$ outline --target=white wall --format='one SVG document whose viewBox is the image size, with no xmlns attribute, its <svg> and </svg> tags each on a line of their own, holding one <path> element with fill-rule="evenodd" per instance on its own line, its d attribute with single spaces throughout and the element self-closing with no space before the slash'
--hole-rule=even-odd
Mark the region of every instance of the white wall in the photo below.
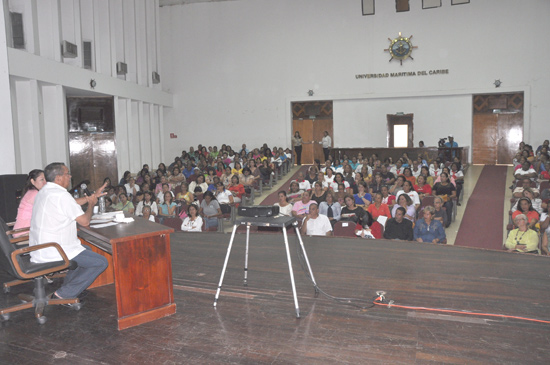
<svg viewBox="0 0 550 365">
<path fill-rule="evenodd" d="M 3 4 L 0 28 L 0 99 L 3 106 L 0 121 L 3 133 L 0 150 L 5 161 L 0 168 L 0 173 L 25 173 L 34 168 L 42 168 L 52 161 L 69 162 L 66 104 L 66 96 L 115 96 L 118 169 L 120 174 L 127 169 L 137 173 L 144 163 L 158 163 L 163 159 L 163 108 L 172 106 L 172 96 L 162 90 L 162 84 L 153 84 L 152 71 L 159 71 L 159 21 L 158 0 L 5 0 Z M 25 49 L 11 49 L 11 29 L 9 10 L 23 13 Z M 92 41 L 92 70 L 83 69 L 83 41 Z M 65 40 L 78 46 L 77 58 L 61 57 L 61 43 Z M 129 74 L 117 75 L 116 62 L 127 62 Z M 92 78 L 97 82 L 94 90 L 89 86 Z"/>
<path fill-rule="evenodd" d="M 241 0 L 161 7 L 162 70 L 170 76 L 163 81 L 166 89 L 174 94 L 174 109 L 165 114 L 166 133 L 175 132 L 180 138 L 165 141 L 165 156 L 169 159 L 191 144 L 205 144 L 258 145 L 265 141 L 277 145 L 289 145 L 291 132 L 290 102 L 308 100 L 334 100 L 334 141 L 338 147 L 385 146 L 386 115 L 399 111 L 415 114 L 415 141 L 421 139 L 433 146 L 439 138 L 453 132 L 461 145 L 471 145 L 472 114 L 471 94 L 480 93 L 524 91 L 526 96 L 525 115 L 525 140 L 537 145 L 550 134 L 546 120 L 550 107 L 545 101 L 550 93 L 550 73 L 547 68 L 550 50 L 541 39 L 550 32 L 550 1 L 474 0 L 468 5 L 451 6 L 446 0 L 441 8 L 422 10 L 421 0 L 411 0 L 411 12 L 396 13 L 394 1 L 376 1 L 376 15 L 361 16 L 361 2 L 356 0 Z M 413 35 L 414 60 L 406 60 L 401 67 L 384 50 L 400 30 L 406 36 Z M 449 75 L 357 80 L 355 74 L 427 70 L 449 69 Z M 496 90 L 492 82 L 502 79 L 503 86 Z M 311 99 L 306 94 L 310 88 L 316 93 Z"/>
</svg>

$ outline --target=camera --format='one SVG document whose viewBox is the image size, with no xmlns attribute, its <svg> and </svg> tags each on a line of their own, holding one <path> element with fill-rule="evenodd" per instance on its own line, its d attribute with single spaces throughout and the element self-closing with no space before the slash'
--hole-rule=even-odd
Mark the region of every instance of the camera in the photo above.
<svg viewBox="0 0 550 365">
<path fill-rule="evenodd" d="M 448 139 L 446 138 L 440 138 L 438 143 L 438 147 L 443 148 L 441 147 L 445 147 L 445 141 Z"/>
</svg>

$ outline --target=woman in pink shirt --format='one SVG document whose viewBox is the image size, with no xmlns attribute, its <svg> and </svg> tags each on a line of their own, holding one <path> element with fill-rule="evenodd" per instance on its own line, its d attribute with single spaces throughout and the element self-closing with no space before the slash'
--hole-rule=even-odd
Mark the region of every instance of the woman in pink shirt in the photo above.
<svg viewBox="0 0 550 365">
<path fill-rule="evenodd" d="M 30 227 L 33 206 L 35 198 L 38 192 L 46 183 L 44 172 L 43 170 L 36 169 L 29 172 L 26 184 L 22 192 L 23 197 L 20 202 L 17 215 L 16 222 L 14 226 L 14 230 L 22 228 Z M 14 234 L 14 238 L 23 234 L 23 233 L 18 234 Z"/>
</svg>

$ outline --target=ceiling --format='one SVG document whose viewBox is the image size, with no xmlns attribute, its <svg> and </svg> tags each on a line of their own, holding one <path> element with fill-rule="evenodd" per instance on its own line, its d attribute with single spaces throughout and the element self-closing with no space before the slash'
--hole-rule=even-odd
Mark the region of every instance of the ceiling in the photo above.
<svg viewBox="0 0 550 365">
<path fill-rule="evenodd" d="M 160 0 L 160 4 L 159 2 L 160 7 L 166 6 L 177 5 L 187 4 L 196 3 L 212 2 L 231 1 L 236 1 L 234 0 Z"/>
</svg>

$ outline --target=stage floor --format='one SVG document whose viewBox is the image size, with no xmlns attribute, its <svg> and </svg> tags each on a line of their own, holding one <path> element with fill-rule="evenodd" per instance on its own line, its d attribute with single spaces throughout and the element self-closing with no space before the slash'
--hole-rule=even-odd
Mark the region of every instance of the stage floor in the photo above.
<svg viewBox="0 0 550 365">
<path fill-rule="evenodd" d="M 325 363 L 489 363 L 547 363 L 550 356 L 550 325 L 517 320 L 379 307 L 360 309 L 336 302 L 321 295 L 315 299 L 313 287 L 298 261 L 296 235 L 289 236 L 295 278 L 302 319 L 296 319 L 283 238 L 278 234 L 251 235 L 247 289 L 243 285 L 245 235 L 237 234 L 217 308 L 213 303 L 230 235 L 213 233 L 189 234 L 172 234 L 172 254 L 176 315 L 122 331 L 117 331 L 115 289 L 113 285 L 91 290 L 84 307 L 77 313 L 63 307 L 48 307 L 45 312 L 49 322 L 42 326 L 37 323 L 31 310 L 13 313 L 10 320 L 0 324 L 0 363 L 11 364 L 179 364 L 246 363 L 250 364 Z M 369 306 L 377 290 L 387 291 L 386 297 L 401 305 L 432 307 L 500 314 L 550 320 L 550 258 L 475 249 L 408 242 L 306 237 L 304 241 L 316 280 L 321 289 L 334 296 L 361 299 L 360 305 Z M 16 293 L 32 291 L 32 285 L 25 284 L 0 297 L 1 307 L 17 303 Z M 7 281 L 6 275 L 2 274 L 0 280 Z M 48 288 L 53 291 L 57 283 Z"/>
</svg>

